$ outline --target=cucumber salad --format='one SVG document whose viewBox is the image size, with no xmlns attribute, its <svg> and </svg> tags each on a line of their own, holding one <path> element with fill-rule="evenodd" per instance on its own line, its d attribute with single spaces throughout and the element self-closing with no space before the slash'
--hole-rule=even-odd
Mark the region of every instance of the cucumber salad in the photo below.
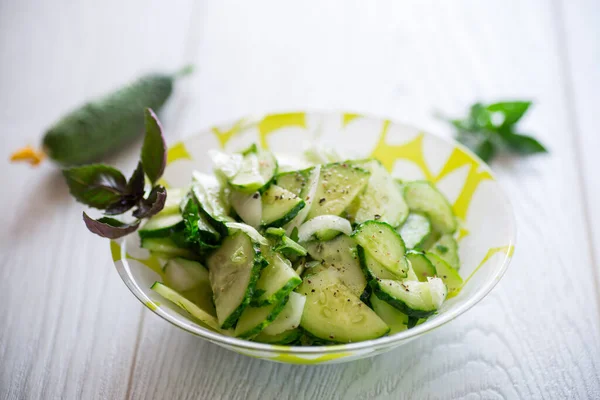
<svg viewBox="0 0 600 400">
<path fill-rule="evenodd" d="M 463 283 L 458 271 L 460 266 L 456 239 L 457 220 L 448 201 L 429 181 L 398 181 L 375 159 L 345 160 L 335 153 L 312 150 L 290 167 L 289 160 L 253 145 L 242 153 L 228 154 L 213 150 L 209 152 L 214 165 L 214 174 L 194 172 L 189 187 L 169 189 L 165 208 L 138 230 L 142 246 L 164 261 L 162 281 L 154 284 L 151 289 L 177 306 L 179 311 L 203 326 L 226 335 L 264 343 L 288 345 L 323 345 L 364 341 L 410 329 L 436 313 L 446 299 L 457 294 Z"/>
</svg>

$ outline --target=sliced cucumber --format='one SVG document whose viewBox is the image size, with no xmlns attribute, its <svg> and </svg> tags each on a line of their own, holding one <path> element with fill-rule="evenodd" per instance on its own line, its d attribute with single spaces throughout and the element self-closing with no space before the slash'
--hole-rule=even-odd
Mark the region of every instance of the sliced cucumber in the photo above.
<svg viewBox="0 0 600 400">
<path fill-rule="evenodd" d="M 451 297 L 457 295 L 463 285 L 463 281 L 459 274 L 457 270 L 453 268 L 445 261 L 440 257 L 430 252 L 426 252 L 426 256 L 431 262 L 434 266 L 436 270 L 436 275 L 443 280 L 448 289 L 448 296 Z"/>
<path fill-rule="evenodd" d="M 376 285 L 376 281 L 383 279 L 401 279 L 404 277 L 399 277 L 386 268 L 374 258 L 367 252 L 366 252 L 362 246 L 357 246 L 357 252 L 358 256 L 363 273 L 367 281 L 372 285 Z"/>
<path fill-rule="evenodd" d="M 256 191 L 263 192 L 269 186 L 277 170 L 277 161 L 271 152 L 254 148 L 246 150 L 241 165 L 237 174 L 228 182 L 236 189 L 244 192 L 251 193 Z"/>
<path fill-rule="evenodd" d="M 242 338 L 251 338 L 259 333 L 274 321 L 283 310 L 288 301 L 288 297 L 285 297 L 277 303 L 261 307 L 252 307 L 252 306 L 245 308 L 240 316 L 235 329 L 235 336 Z"/>
<path fill-rule="evenodd" d="M 229 196 L 231 205 L 236 214 L 247 224 L 255 228 L 259 228 L 262 218 L 262 201 L 260 192 L 247 193 L 236 190 L 230 190 Z"/>
<path fill-rule="evenodd" d="M 296 292 L 291 292 L 283 310 L 275 320 L 263 330 L 264 333 L 272 336 L 277 335 L 296 328 L 300 325 L 306 299 L 306 297 Z"/>
<path fill-rule="evenodd" d="M 424 243 L 431 233 L 431 224 L 429 220 L 425 215 L 418 213 L 410 213 L 407 219 L 401 227 L 397 231 L 403 239 L 407 248 L 410 249 L 419 247 L 423 243 Z"/>
<path fill-rule="evenodd" d="M 182 229 L 184 225 L 183 218 L 179 213 L 175 214 L 160 214 L 153 217 L 138 230 L 140 238 L 162 238 L 170 236 L 172 233 Z"/>
<path fill-rule="evenodd" d="M 370 300 L 374 311 L 390 328 L 390 335 L 406 330 L 409 318 L 408 316 L 386 302 L 380 299 L 376 296 L 371 296 Z"/>
<path fill-rule="evenodd" d="M 227 236 L 227 228 L 224 223 L 234 221 L 229 215 L 229 205 L 226 201 L 226 197 L 219 182 L 214 176 L 208 175 L 195 171 L 193 175 L 191 191 L 200 208 L 201 212 L 211 226 L 213 226 L 221 236 Z"/>
<path fill-rule="evenodd" d="M 441 305 L 446 297 L 447 293 L 446 286 L 442 280 L 438 278 L 428 278 L 427 282 L 410 281 L 380 280 L 377 286 L 374 290 L 375 295 L 380 299 L 388 303 L 409 316 L 424 318 L 433 314 Z"/>
<path fill-rule="evenodd" d="M 453 268 L 457 270 L 460 268 L 460 262 L 458 252 L 458 245 L 456 241 L 453 236 L 449 234 L 446 234 L 441 236 L 439 240 L 434 243 L 429 250 L 429 252 L 435 254 L 441 258 L 449 264 Z"/>
<path fill-rule="evenodd" d="M 275 344 L 284 345 L 289 344 L 298 340 L 302 336 L 303 332 L 301 329 L 297 328 L 275 335 L 267 335 L 264 331 L 260 333 L 252 339 L 253 341 L 270 344 Z"/>
<path fill-rule="evenodd" d="M 280 252 L 285 255 L 289 257 L 298 256 L 304 256 L 307 254 L 307 250 L 302 246 L 288 237 L 286 236 L 282 236 L 277 244 L 272 248 L 276 251 Z"/>
<path fill-rule="evenodd" d="M 167 237 L 168 238 L 141 238 L 141 247 L 151 251 L 161 253 L 168 257 L 181 257 L 189 259 L 196 259 L 198 256 L 190 249 L 178 246 L 172 239 Z"/>
<path fill-rule="evenodd" d="M 267 227 L 267 226 L 280 227 L 291 221 L 305 206 L 305 202 L 299 197 L 293 193 L 276 185 L 271 185 L 262 195 L 262 218 L 261 225 Z"/>
<path fill-rule="evenodd" d="M 278 227 L 270 227 L 266 229 L 265 233 L 268 235 L 270 235 L 276 237 L 281 237 L 285 236 L 286 232 L 285 229 Z"/>
<path fill-rule="evenodd" d="M 430 182 L 423 181 L 410 182 L 405 184 L 404 196 L 409 207 L 412 212 L 421 212 L 426 214 L 429 218 L 433 228 L 442 233 L 453 233 L 457 228 L 457 222 L 451 206 L 445 196 L 434 187 Z"/>
<path fill-rule="evenodd" d="M 202 285 L 192 289 L 186 291 L 180 292 L 182 296 L 189 300 L 198 306 L 203 310 L 207 312 L 216 318 L 216 311 L 213 300 L 213 295 L 211 287 L 209 281 L 207 286 Z"/>
<path fill-rule="evenodd" d="M 399 234 L 388 224 L 384 222 L 374 221 L 368 221 L 358 226 L 352 236 L 356 241 L 359 244 L 374 258 L 395 275 L 401 277 L 407 277 L 408 265 L 405 256 L 405 246 L 403 241 Z"/>
<path fill-rule="evenodd" d="M 212 161 L 215 167 L 216 171 L 223 176 L 228 180 L 233 179 L 237 175 L 240 170 L 242 166 L 243 158 L 243 154 L 230 154 L 222 152 L 218 150 L 211 149 L 207 152 Z"/>
<path fill-rule="evenodd" d="M 388 333 L 389 327 L 365 304 L 337 279 L 337 275 L 330 270 L 324 270 L 316 274 L 306 278 L 297 291 L 307 297 L 301 322 L 301 327 L 313 335 L 324 340 L 345 343 L 355 342 L 378 338 Z"/>
<path fill-rule="evenodd" d="M 363 191 L 367 184 L 369 179 L 370 173 L 363 169 L 352 166 L 346 163 L 336 163 L 323 166 L 320 173 L 319 182 L 313 203 L 307 217 L 308 220 L 321 215 L 341 215 L 344 211 L 352 202 L 357 195 Z"/>
<path fill-rule="evenodd" d="M 393 227 L 400 226 L 406 219 L 409 213 L 408 207 L 394 179 L 379 161 L 373 159 L 356 162 L 352 164 L 370 172 L 370 176 L 366 190 L 356 198 L 352 206 L 348 212 L 352 215 L 354 223 L 361 223 L 370 220 L 376 220 L 389 223 Z"/>
<path fill-rule="evenodd" d="M 426 282 L 428 277 L 435 277 L 437 274 L 435 266 L 432 263 L 425 255 L 424 253 L 412 250 L 407 252 L 406 256 L 418 280 L 422 282 Z"/>
<path fill-rule="evenodd" d="M 357 253 L 357 246 L 355 241 L 350 236 L 342 235 L 330 241 L 324 242 L 313 241 L 306 244 L 306 248 L 309 255 L 316 260 L 321 261 L 321 265 L 312 269 L 311 273 L 317 273 L 324 269 L 331 268 L 335 269 L 341 282 L 357 297 L 361 296 L 367 284 L 365 277 L 362 272 Z"/>
<path fill-rule="evenodd" d="M 304 199 L 305 195 L 308 190 L 309 177 L 314 167 L 306 169 L 297 171 L 292 171 L 278 174 L 275 178 L 276 184 L 299 197 Z"/>
<path fill-rule="evenodd" d="M 210 289 L 209 272 L 201 263 L 181 258 L 173 258 L 168 261 L 163 268 L 163 270 L 165 277 L 165 283 L 171 288 L 181 293 L 182 292 L 192 289 L 202 285 L 208 285 L 209 291 Z"/>
<path fill-rule="evenodd" d="M 260 247 L 251 241 L 249 236 L 242 232 L 238 232 L 232 236 L 227 237 L 223 242 L 220 248 L 213 252 L 207 261 L 211 285 L 214 295 L 214 301 L 220 326 L 224 329 L 234 326 L 243 311 L 251 301 L 260 273 L 266 263 L 261 254 Z"/>
<path fill-rule="evenodd" d="M 269 265 L 261 271 L 260 277 L 256 285 L 256 289 L 252 301 L 252 306 L 262 306 L 264 305 L 278 303 L 299 285 L 303 282 L 292 267 L 290 262 L 278 253 L 271 250 L 266 245 L 263 249 L 263 253 Z"/>
<path fill-rule="evenodd" d="M 182 188 L 172 188 L 167 190 L 167 198 L 165 204 L 163 208 L 158 215 L 179 214 L 180 210 L 180 204 L 182 200 L 187 192 L 187 187 L 186 189 Z"/>
<path fill-rule="evenodd" d="M 195 304 L 181 295 L 180 293 L 159 282 L 155 282 L 152 286 L 151 289 L 166 299 L 172 302 L 184 310 L 198 320 L 209 327 L 219 332 L 223 332 L 219 325 L 217 318 L 199 307 Z"/>
</svg>

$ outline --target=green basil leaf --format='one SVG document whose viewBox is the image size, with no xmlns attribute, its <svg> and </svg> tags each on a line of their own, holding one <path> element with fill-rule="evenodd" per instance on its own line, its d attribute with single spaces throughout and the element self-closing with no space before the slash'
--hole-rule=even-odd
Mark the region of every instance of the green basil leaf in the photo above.
<svg viewBox="0 0 600 400">
<path fill-rule="evenodd" d="M 298 231 L 298 227 L 294 227 L 291 232 L 290 235 L 290 239 L 296 242 L 300 241 L 299 240 Z"/>
<path fill-rule="evenodd" d="M 138 207 L 133 213 L 133 216 L 137 218 L 148 218 L 156 214 L 161 211 L 164 207 L 167 196 L 166 190 L 163 186 L 157 185 L 152 190 L 149 195 L 147 199 L 143 199 L 139 202 Z"/>
<path fill-rule="evenodd" d="M 121 200 L 127 193 L 127 183 L 125 178 L 121 172 L 109 166 L 101 164 L 91 164 L 82 166 L 74 167 L 63 170 L 63 174 L 69 187 L 71 193 L 76 200 L 91 207 L 99 209 L 105 209 Z"/>
<path fill-rule="evenodd" d="M 473 149 L 476 154 L 484 161 L 487 163 L 488 162 L 494 157 L 495 153 L 495 147 L 493 143 L 489 140 L 486 140 L 481 143 L 474 149 Z"/>
<path fill-rule="evenodd" d="M 145 111 L 145 137 L 142 149 L 141 158 L 143 169 L 153 185 L 162 175 L 166 165 L 166 144 L 163 135 L 162 127 L 155 113 L 149 107 Z"/>
<path fill-rule="evenodd" d="M 200 220 L 199 208 L 194 199 L 190 197 L 187 201 L 182 211 L 182 216 L 184 220 L 185 225 L 184 232 L 184 236 L 186 240 L 193 243 L 197 241 L 199 237 L 199 232 L 198 223 Z"/>
<path fill-rule="evenodd" d="M 518 153 L 523 155 L 527 155 L 539 153 L 547 153 L 548 151 L 539 141 L 534 138 L 530 136 L 512 133 L 503 137 L 505 142 L 510 149 Z"/>
<path fill-rule="evenodd" d="M 488 110 L 482 103 L 476 103 L 471 106 L 470 111 L 469 118 L 467 124 L 468 130 L 474 130 L 485 129 L 492 126 L 491 121 L 491 114 Z"/>
<path fill-rule="evenodd" d="M 97 220 L 92 219 L 83 211 L 83 218 L 86 225 L 91 232 L 105 238 L 114 239 L 122 237 L 133 232 L 138 228 L 140 221 L 135 221 L 131 223 L 124 223 L 111 217 L 103 217 Z"/>
<path fill-rule="evenodd" d="M 492 113 L 501 113 L 503 116 L 503 121 L 501 126 L 508 126 L 513 125 L 519 121 L 525 114 L 531 106 L 532 102 L 528 101 L 512 101 L 510 102 L 499 102 L 491 104 L 487 106 L 487 110 Z"/>
</svg>

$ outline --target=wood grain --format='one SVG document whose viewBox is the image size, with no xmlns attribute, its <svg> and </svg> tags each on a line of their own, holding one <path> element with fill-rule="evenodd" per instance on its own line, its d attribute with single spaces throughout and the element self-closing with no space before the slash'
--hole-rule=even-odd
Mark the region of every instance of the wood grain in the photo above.
<svg viewBox="0 0 600 400">
<path fill-rule="evenodd" d="M 512 200 L 520 229 L 514 262 L 496 289 L 474 309 L 447 325 L 388 354 L 347 364 L 311 367 L 276 364 L 240 356 L 178 330 L 145 309 L 129 293 L 110 264 L 106 242 L 86 233 L 80 219 L 81 206 L 70 201 L 58 174 L 48 166 L 37 171 L 5 165 L 0 183 L 10 194 L 0 198 L 0 253 L 2 257 L 0 272 L 0 399 L 33 398 L 237 399 L 460 398 L 586 399 L 600 397 L 600 296 L 595 281 L 594 249 L 600 248 L 600 192 L 594 174 L 598 167 L 593 151 L 600 144 L 593 128 L 593 107 L 598 104 L 598 6 L 594 0 L 506 2 L 453 1 L 305 2 L 176 1 L 169 4 L 157 1 L 64 2 L 64 6 L 30 1 L 0 2 L 0 58 L 7 61 L 0 66 L 0 127 L 4 152 L 36 139 L 56 115 L 148 69 L 175 69 L 190 61 L 197 65 L 197 72 L 179 88 L 163 115 L 164 123 L 172 136 L 190 135 L 209 125 L 250 113 L 296 109 L 345 109 L 392 117 L 446 136 L 452 132 L 431 114 L 437 110 L 456 116 L 476 99 L 531 98 L 536 103 L 523 128 L 539 137 L 551 149 L 550 155 L 521 160 L 502 158 L 493 167 Z M 136 154 L 115 159 L 116 164 L 131 168 Z"/>
</svg>

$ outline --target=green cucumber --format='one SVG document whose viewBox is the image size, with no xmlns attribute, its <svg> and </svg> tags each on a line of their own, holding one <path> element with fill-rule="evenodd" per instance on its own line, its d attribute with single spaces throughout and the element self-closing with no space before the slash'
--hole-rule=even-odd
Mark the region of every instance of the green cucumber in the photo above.
<svg viewBox="0 0 600 400">
<path fill-rule="evenodd" d="M 267 335 L 264 331 L 260 333 L 252 339 L 253 341 L 270 344 L 286 345 L 296 341 L 302 336 L 303 332 L 301 329 L 297 328 L 275 335 Z"/>
<path fill-rule="evenodd" d="M 304 199 L 305 196 L 308 189 L 308 185 L 311 172 L 313 171 L 314 167 L 312 167 L 307 169 L 295 171 L 291 171 L 278 174 L 275 178 L 275 183 L 279 186 L 294 194 L 299 197 Z"/>
<path fill-rule="evenodd" d="M 408 265 L 405 255 L 405 246 L 403 241 L 399 234 L 388 224 L 384 222 L 374 221 L 368 221 L 358 225 L 351 237 L 366 250 L 374 258 L 395 275 L 401 277 L 407 277 Z"/>
<path fill-rule="evenodd" d="M 278 253 L 271 250 L 265 246 L 263 249 L 263 253 L 268 265 L 262 271 L 259 279 L 256 285 L 254 296 L 251 302 L 253 306 L 262 306 L 264 305 L 278 303 L 299 285 L 301 284 L 302 280 L 294 270 L 291 265 L 290 261 L 283 257 Z"/>
<path fill-rule="evenodd" d="M 409 317 L 408 316 L 386 302 L 380 299 L 376 296 L 371 296 L 370 300 L 372 307 L 375 312 L 390 328 L 390 335 L 407 330 L 408 321 Z"/>
<path fill-rule="evenodd" d="M 296 292 L 291 292 L 284 308 L 274 321 L 263 330 L 264 333 L 272 336 L 280 334 L 291 330 L 297 328 L 300 324 L 306 300 L 306 297 Z"/>
<path fill-rule="evenodd" d="M 271 183 L 277 170 L 277 161 L 271 152 L 258 149 L 255 146 L 244 152 L 243 157 L 239 171 L 229 181 L 232 187 L 242 192 L 251 193 L 258 191 L 262 193 Z"/>
<path fill-rule="evenodd" d="M 208 223 L 222 236 L 227 236 L 227 231 L 226 222 L 232 222 L 233 220 L 229 215 L 229 206 L 226 200 L 227 196 L 223 193 L 223 189 L 218 181 L 215 177 L 194 171 L 192 183 L 191 192 L 195 200 L 199 206 L 199 209 Z"/>
<path fill-rule="evenodd" d="M 362 192 L 367 185 L 369 179 L 370 173 L 363 169 L 352 166 L 346 163 L 335 163 L 324 165 L 321 169 L 318 186 L 307 220 L 322 215 L 341 215 L 352 202 L 357 195 Z"/>
<path fill-rule="evenodd" d="M 409 210 L 401 192 L 398 189 L 397 184 L 394 179 L 379 161 L 373 159 L 355 162 L 351 162 L 354 166 L 360 167 L 370 172 L 370 175 L 367 186 L 364 191 L 354 201 L 348 212 L 352 217 L 353 223 L 361 223 L 371 220 L 376 220 L 388 223 L 394 227 L 400 226 L 406 219 L 409 214 Z"/>
<path fill-rule="evenodd" d="M 165 205 L 158 215 L 180 214 L 180 204 L 188 190 L 183 188 L 171 188 L 167 190 L 167 197 Z"/>
<path fill-rule="evenodd" d="M 277 303 L 260 307 L 252 307 L 252 306 L 245 308 L 240 316 L 235 329 L 235 336 L 248 339 L 256 335 L 262 331 L 274 321 L 283 310 L 288 301 L 288 297 L 285 297 Z"/>
<path fill-rule="evenodd" d="M 435 313 L 440 307 L 447 295 L 447 290 L 446 286 L 442 280 L 438 278 L 428 278 L 427 282 L 407 281 L 400 282 L 395 280 L 379 280 L 374 290 L 374 294 L 380 299 L 388 303 L 409 316 L 421 318 L 425 318 Z"/>
<path fill-rule="evenodd" d="M 448 289 L 448 296 L 450 297 L 455 296 L 459 292 L 463 285 L 463 281 L 459 274 L 457 270 L 455 269 L 440 257 L 430 252 L 426 252 L 426 256 L 431 262 L 434 266 L 436 270 L 436 275 L 443 280 Z"/>
<path fill-rule="evenodd" d="M 209 272 L 203 265 L 198 262 L 180 258 L 173 258 L 168 261 L 163 268 L 165 279 L 165 283 L 171 288 L 181 293 L 201 286 L 206 287 L 210 290 Z"/>
<path fill-rule="evenodd" d="M 439 240 L 434 243 L 429 250 L 429 252 L 435 254 L 441 258 L 449 264 L 453 268 L 457 270 L 460 268 L 460 262 L 458 252 L 458 245 L 456 241 L 453 236 L 449 234 L 446 234 L 441 236 Z"/>
<path fill-rule="evenodd" d="M 233 327 L 243 311 L 248 305 L 253 295 L 261 271 L 266 263 L 261 254 L 260 247 L 251 240 L 249 236 L 242 232 L 238 232 L 231 236 L 227 237 L 223 242 L 220 248 L 214 251 L 207 260 L 211 285 L 214 295 L 214 301 L 219 324 L 224 330 Z"/>
<path fill-rule="evenodd" d="M 155 282 L 150 288 L 166 299 L 172 302 L 202 323 L 219 332 L 224 333 L 220 327 L 216 317 L 212 315 L 181 295 L 180 293 L 159 282 Z"/>
<path fill-rule="evenodd" d="M 262 218 L 261 225 L 264 227 L 280 227 L 291 221 L 305 206 L 305 202 L 298 196 L 276 185 L 271 185 L 262 195 Z"/>
<path fill-rule="evenodd" d="M 350 237 L 345 235 L 341 235 L 334 239 L 326 242 L 313 241 L 306 244 L 306 248 L 309 255 L 316 260 L 321 261 L 321 265 L 312 269 L 310 273 L 316 273 L 323 269 L 332 268 L 336 270 L 340 280 L 355 296 L 360 297 L 365 289 L 367 282 L 362 272 L 357 253 L 357 247 L 356 242 Z"/>
<path fill-rule="evenodd" d="M 428 239 L 431 233 L 431 224 L 428 218 L 424 214 L 416 213 L 410 213 L 403 225 L 397 229 L 398 232 L 405 242 L 406 248 L 410 249 L 417 248 Z"/>
<path fill-rule="evenodd" d="M 422 252 L 411 250 L 407 252 L 406 256 L 418 280 L 422 282 L 426 282 L 428 277 L 433 277 L 437 275 L 436 268 L 426 255 Z"/>
<path fill-rule="evenodd" d="M 194 252 L 188 248 L 180 247 L 174 242 L 172 238 L 167 237 L 165 238 L 141 238 L 141 247 L 151 251 L 160 253 L 165 255 L 169 257 L 182 257 L 188 259 L 195 259 L 198 257 L 195 252 Z"/>
<path fill-rule="evenodd" d="M 270 235 L 276 237 L 281 237 L 285 236 L 286 232 L 285 229 L 278 227 L 270 227 L 266 229 L 265 233 L 268 235 Z"/>
<path fill-rule="evenodd" d="M 399 277 L 386 268 L 367 252 L 366 252 L 362 246 L 357 246 L 357 252 L 358 256 L 363 273 L 367 281 L 371 286 L 377 283 L 375 282 L 382 279 L 401 279 L 404 277 Z"/>
<path fill-rule="evenodd" d="M 365 304 L 346 287 L 339 280 L 331 270 L 325 270 L 305 278 L 303 284 L 298 288 L 297 292 L 307 297 L 301 321 L 301 327 L 312 335 L 324 340 L 342 343 L 347 343 L 373 339 L 383 336 L 389 332 L 389 327 Z"/>
<path fill-rule="evenodd" d="M 171 236 L 174 232 L 182 230 L 184 226 L 183 218 L 179 213 L 175 214 L 165 214 L 167 215 L 161 214 L 156 215 L 147 221 L 138 232 L 140 238 L 162 238 Z"/>
<path fill-rule="evenodd" d="M 428 216 L 434 230 L 443 233 L 453 233 L 457 228 L 457 222 L 450 204 L 444 195 L 435 188 L 430 182 L 424 181 L 413 181 L 405 184 L 404 192 L 404 196 L 411 212 L 419 212 L 424 213 Z"/>
<path fill-rule="evenodd" d="M 150 108 L 158 112 L 171 94 L 174 80 L 178 75 L 158 74 L 144 76 L 122 88 L 99 99 L 92 101 L 68 114 L 46 131 L 43 140 L 43 151 L 54 161 L 62 165 L 74 165 L 87 164 L 98 160 L 107 155 L 122 148 L 132 142 L 144 132 L 144 109 Z"/>
</svg>

